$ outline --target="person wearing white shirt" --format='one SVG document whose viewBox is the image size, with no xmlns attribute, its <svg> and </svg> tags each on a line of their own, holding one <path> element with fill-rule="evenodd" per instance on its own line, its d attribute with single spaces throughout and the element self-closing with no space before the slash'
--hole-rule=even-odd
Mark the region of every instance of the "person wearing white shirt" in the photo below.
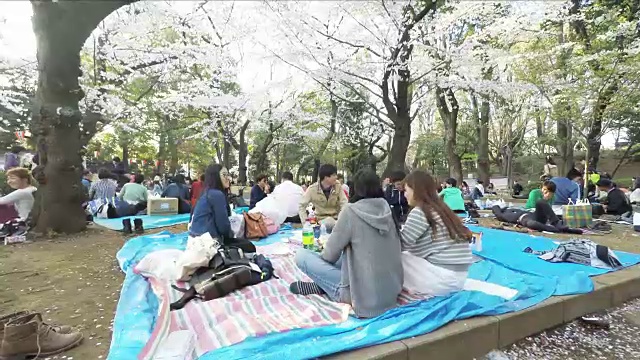
<svg viewBox="0 0 640 360">
<path fill-rule="evenodd" d="M 296 223 L 300 223 L 300 219 L 298 213 L 298 206 L 304 194 L 302 187 L 294 183 L 293 182 L 293 174 L 289 171 L 283 173 L 281 183 L 275 187 L 275 188 L 269 196 L 273 198 L 276 202 L 282 206 L 282 210 L 287 216 L 284 222 Z"/>
<path fill-rule="evenodd" d="M 32 178 L 29 169 L 17 167 L 7 171 L 7 182 L 9 186 L 15 190 L 4 196 L 0 197 L 0 205 L 13 205 L 18 215 L 20 220 L 26 220 L 32 209 L 34 202 L 33 192 L 37 190 L 32 184 Z"/>
</svg>

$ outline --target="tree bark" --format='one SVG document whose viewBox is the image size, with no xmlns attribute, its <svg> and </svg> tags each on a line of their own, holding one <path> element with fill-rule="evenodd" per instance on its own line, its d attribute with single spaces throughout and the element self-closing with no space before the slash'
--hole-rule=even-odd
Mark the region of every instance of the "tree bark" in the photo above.
<svg viewBox="0 0 640 360">
<path fill-rule="evenodd" d="M 33 27 L 36 39 L 39 75 L 36 96 L 36 105 L 32 118 L 32 128 L 37 138 L 38 150 L 47 182 L 38 189 L 41 197 L 40 208 L 34 211 L 38 217 L 35 221 L 37 232 L 51 231 L 66 233 L 76 233 L 86 228 L 86 217 L 81 205 L 85 198 L 84 189 L 80 181 L 82 174 L 82 135 L 80 131 L 80 125 L 83 119 L 78 104 L 84 96 L 77 80 L 80 75 L 80 51 L 87 38 L 100 22 L 113 11 L 128 3 L 124 1 L 79 2 L 63 1 L 57 2 L 33 1 L 32 5 L 33 11 Z"/>
<path fill-rule="evenodd" d="M 572 125 L 563 119 L 557 119 L 557 148 L 560 159 L 557 163 L 560 175 L 566 174 L 573 166 L 574 159 L 574 155 L 572 133 Z"/>
<path fill-rule="evenodd" d="M 246 120 L 242 126 L 239 133 L 239 144 L 238 148 L 239 170 L 239 175 L 238 182 L 242 185 L 247 185 L 247 174 L 248 166 L 247 168 L 248 145 L 246 139 L 246 132 L 250 122 L 250 120 Z"/>
<path fill-rule="evenodd" d="M 477 149 L 478 176 L 485 184 L 489 184 L 491 175 L 490 171 L 489 148 L 489 131 L 490 109 L 490 105 L 486 96 L 482 96 L 482 101 L 479 108 L 478 107 L 476 96 L 472 94 L 472 105 L 474 112 L 474 118 L 476 118 L 476 132 L 478 140 Z"/>
<path fill-rule="evenodd" d="M 444 89 L 438 86 L 436 88 L 436 102 L 438 110 L 443 122 L 445 130 L 445 150 L 447 155 L 449 171 L 449 176 L 456 179 L 458 183 L 462 183 L 463 177 L 461 159 L 456 151 L 457 131 L 458 102 L 453 91 L 449 88 Z M 447 104 L 447 100 L 449 100 L 449 104 Z"/>
</svg>

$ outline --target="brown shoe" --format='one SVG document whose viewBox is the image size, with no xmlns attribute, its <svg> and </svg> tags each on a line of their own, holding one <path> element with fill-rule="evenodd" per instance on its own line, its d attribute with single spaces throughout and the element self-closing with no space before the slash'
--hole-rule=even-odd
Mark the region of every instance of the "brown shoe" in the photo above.
<svg viewBox="0 0 640 360">
<path fill-rule="evenodd" d="M 21 311 L 19 312 L 13 313 L 1 316 L 0 317 L 0 346 L 4 335 L 4 328 L 7 323 L 13 319 L 26 316 L 32 313 L 29 311 Z M 57 332 L 63 334 L 67 334 L 72 332 L 73 328 L 68 325 L 59 325 L 51 324 L 52 329 Z"/>
<path fill-rule="evenodd" d="M 0 359 L 25 357 L 32 356 L 47 356 L 59 353 L 75 347 L 81 342 L 83 337 L 81 333 L 75 333 L 63 334 L 55 331 L 52 326 L 43 323 L 40 314 L 35 313 L 23 317 L 15 318 L 7 323 L 4 330 L 4 336 L 0 350 Z"/>
</svg>

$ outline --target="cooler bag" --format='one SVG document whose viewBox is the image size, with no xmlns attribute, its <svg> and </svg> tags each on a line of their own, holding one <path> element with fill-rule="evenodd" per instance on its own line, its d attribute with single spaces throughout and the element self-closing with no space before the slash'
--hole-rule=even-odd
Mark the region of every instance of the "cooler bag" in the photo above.
<svg viewBox="0 0 640 360">
<path fill-rule="evenodd" d="M 588 200 L 581 201 L 580 199 L 575 205 L 571 200 L 569 204 L 563 206 L 563 221 L 565 225 L 571 228 L 586 228 L 590 226 L 593 218 L 592 207 Z"/>
</svg>

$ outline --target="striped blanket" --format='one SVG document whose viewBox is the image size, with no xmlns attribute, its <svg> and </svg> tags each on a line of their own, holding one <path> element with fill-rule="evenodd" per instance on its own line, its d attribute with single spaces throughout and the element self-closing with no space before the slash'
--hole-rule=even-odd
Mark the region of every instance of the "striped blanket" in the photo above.
<svg viewBox="0 0 640 360">
<path fill-rule="evenodd" d="M 296 267 L 293 256 L 295 246 L 283 243 L 258 247 L 258 251 L 271 259 L 274 266 L 274 273 L 279 279 L 273 278 L 269 281 L 245 288 L 221 298 L 204 302 L 194 299 L 181 310 L 169 311 L 169 304 L 179 299 L 183 294 L 173 289 L 170 283 L 153 278 L 148 279 L 154 292 L 159 300 L 159 313 L 151 337 L 137 358 L 144 360 L 151 360 L 164 340 L 173 332 L 181 330 L 189 330 L 195 336 L 195 349 L 190 358 L 195 359 L 210 351 L 241 342 L 250 337 L 257 337 L 276 332 L 285 332 L 293 329 L 317 327 L 336 324 L 346 321 L 351 311 L 351 306 L 330 301 L 327 297 L 318 295 L 306 296 L 293 295 L 289 291 L 289 284 L 296 280 L 311 281 L 308 277 Z M 419 299 L 403 292 L 398 299 L 400 305 Z M 180 288 L 188 285 L 179 283 Z"/>
</svg>

